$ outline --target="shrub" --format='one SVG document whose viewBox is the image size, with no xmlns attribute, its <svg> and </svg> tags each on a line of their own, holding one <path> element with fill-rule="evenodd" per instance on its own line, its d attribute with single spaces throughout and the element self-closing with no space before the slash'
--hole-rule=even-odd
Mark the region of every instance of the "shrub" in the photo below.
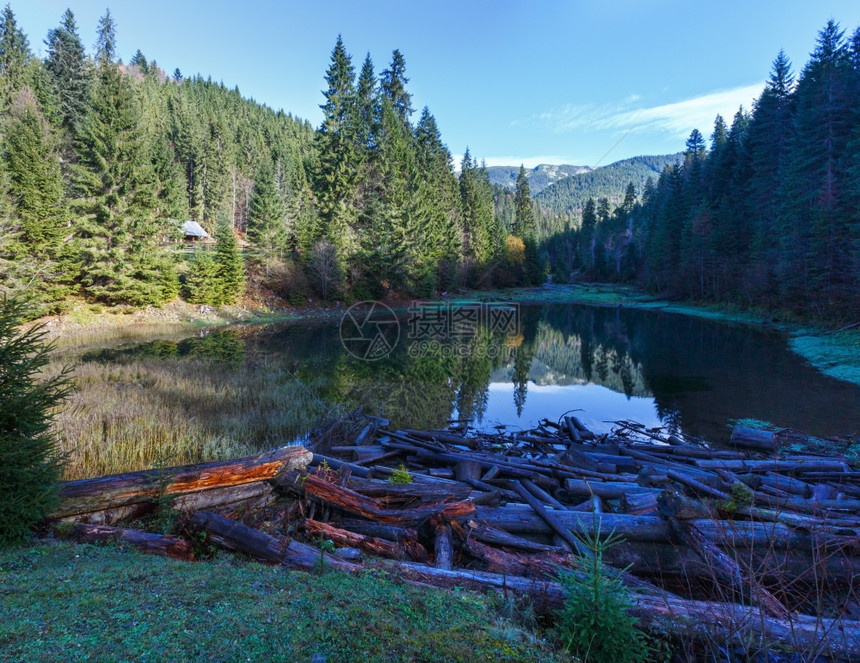
<svg viewBox="0 0 860 663">
<path fill-rule="evenodd" d="M 67 369 L 49 380 L 39 380 L 40 371 L 47 363 L 51 346 L 44 343 L 45 333 L 40 326 L 24 330 L 18 327 L 26 312 L 22 303 L 3 298 L 0 302 L 0 427 L 0 545 L 5 545 L 26 537 L 34 525 L 48 514 L 57 503 L 58 482 L 61 474 L 61 458 L 55 441 L 49 430 L 54 410 L 68 392 Z"/>
</svg>

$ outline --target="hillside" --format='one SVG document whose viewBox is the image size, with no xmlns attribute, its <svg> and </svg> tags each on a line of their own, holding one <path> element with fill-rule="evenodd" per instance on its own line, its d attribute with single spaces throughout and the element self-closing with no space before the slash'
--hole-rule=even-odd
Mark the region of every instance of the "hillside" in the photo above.
<svg viewBox="0 0 860 663">
<path fill-rule="evenodd" d="M 683 155 L 679 153 L 670 155 L 639 156 L 619 161 L 612 164 L 569 176 L 549 185 L 538 193 L 532 190 L 535 199 L 543 209 L 557 213 L 571 213 L 578 214 L 589 198 L 608 197 L 613 204 L 620 203 L 628 183 L 632 181 L 639 192 L 649 176 L 656 180 L 666 165 L 683 160 Z"/>
<path fill-rule="evenodd" d="M 540 164 L 534 168 L 526 170 L 526 174 L 529 181 L 529 188 L 533 196 L 553 184 L 570 176 L 588 172 L 592 169 L 587 166 L 581 166 L 565 164 L 560 165 Z M 491 183 L 511 190 L 515 189 L 517 177 L 519 172 L 519 166 L 494 166 L 487 168 Z"/>
</svg>

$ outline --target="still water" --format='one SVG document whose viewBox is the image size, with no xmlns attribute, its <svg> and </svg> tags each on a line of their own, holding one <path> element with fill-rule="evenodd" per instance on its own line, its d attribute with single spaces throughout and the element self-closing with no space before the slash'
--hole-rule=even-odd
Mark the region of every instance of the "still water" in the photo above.
<svg viewBox="0 0 860 663">
<path fill-rule="evenodd" d="M 819 435 L 860 435 L 860 387 L 824 376 L 789 350 L 784 336 L 757 328 L 659 312 L 558 304 L 512 306 L 475 304 L 470 312 L 443 306 L 418 307 L 395 318 L 387 309 L 352 311 L 353 316 L 321 325 L 283 324 L 218 330 L 178 341 L 158 341 L 87 353 L 85 360 L 124 361 L 143 355 L 181 361 L 185 356 L 206 357 L 217 363 L 248 363 L 281 379 L 295 379 L 314 384 L 314 396 L 327 404 L 339 403 L 392 419 L 396 425 L 420 428 L 444 426 L 450 419 L 467 419 L 480 430 L 498 426 L 532 428 L 544 417 L 554 421 L 571 409 L 595 432 L 609 431 L 614 421 L 624 419 L 680 431 L 715 442 L 727 441 L 733 419 L 754 419 Z"/>
</svg>

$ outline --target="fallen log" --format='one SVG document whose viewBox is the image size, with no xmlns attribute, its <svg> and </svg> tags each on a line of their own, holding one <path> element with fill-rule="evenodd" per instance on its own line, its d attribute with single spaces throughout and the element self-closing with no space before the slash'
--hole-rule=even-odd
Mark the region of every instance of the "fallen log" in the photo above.
<svg viewBox="0 0 860 663">
<path fill-rule="evenodd" d="M 54 528 L 54 535 L 58 538 L 70 540 L 81 543 L 96 543 L 119 542 L 127 543 L 138 550 L 147 553 L 179 559 L 193 559 L 191 548 L 190 544 L 184 539 L 169 535 L 155 534 L 136 529 L 120 528 L 102 525 L 96 525 L 80 523 L 76 523 Z"/>
<path fill-rule="evenodd" d="M 414 481 L 408 484 L 394 484 L 387 481 L 350 477 L 347 487 L 368 497 L 381 498 L 388 502 L 400 500 L 404 501 L 409 499 L 427 502 L 440 502 L 446 500 L 462 500 L 467 499 L 472 491 L 471 486 L 457 482 L 443 483 L 421 483 Z"/>
<path fill-rule="evenodd" d="M 170 468 L 112 475 L 63 483 L 60 490 L 60 506 L 48 516 L 48 520 L 86 517 L 91 520 L 109 521 L 121 519 L 131 513 L 153 508 L 157 500 L 218 488 L 218 499 L 230 498 L 229 488 L 270 479 L 285 471 L 305 468 L 312 459 L 311 452 L 300 446 L 287 446 L 269 452 L 236 460 L 211 462 Z"/>
<path fill-rule="evenodd" d="M 569 545 L 583 557 L 590 558 L 595 555 L 584 546 L 582 542 L 572 535 L 569 529 L 565 527 L 559 522 L 554 513 L 550 514 L 536 498 L 518 482 L 514 481 L 512 484 L 515 490 L 534 511 L 563 541 Z"/>
<path fill-rule="evenodd" d="M 735 426 L 732 431 L 730 442 L 733 446 L 769 452 L 777 451 L 779 445 L 779 439 L 776 432 L 740 426 Z"/>
<path fill-rule="evenodd" d="M 350 547 L 359 549 L 368 553 L 395 560 L 404 560 L 410 557 L 405 547 L 387 540 L 355 533 L 347 530 L 335 527 L 329 524 L 310 519 L 306 519 L 304 527 L 308 534 L 331 540 L 340 547 Z"/>
<path fill-rule="evenodd" d="M 434 558 L 434 566 L 443 569 L 449 569 L 453 568 L 453 546 L 450 526 L 440 518 L 436 518 L 434 523 L 435 535 Z"/>
<path fill-rule="evenodd" d="M 786 619 L 770 617 L 754 607 L 718 602 L 685 600 L 677 597 L 634 594 L 632 611 L 641 626 L 685 638 L 746 646 L 752 641 L 767 647 L 780 647 L 802 652 L 814 652 L 839 659 L 860 660 L 860 622 L 795 614 Z M 529 597 L 537 604 L 556 609 L 563 605 L 566 594 L 562 586 L 556 582 L 476 571 L 456 570 L 448 571 L 414 563 L 402 562 L 396 567 L 405 578 L 441 587 L 459 586 L 479 590 L 489 590 Z"/>
<path fill-rule="evenodd" d="M 296 473 L 288 473 L 279 479 L 279 486 L 318 500 L 347 512 L 380 522 L 394 525 L 411 526 L 417 525 L 438 514 L 445 518 L 452 518 L 472 515 L 476 511 L 472 501 L 468 500 L 422 505 L 414 508 L 395 510 L 387 509 L 377 500 L 363 495 L 353 490 L 335 485 L 314 474 L 307 475 L 300 479 Z"/>
<path fill-rule="evenodd" d="M 188 523 L 193 527 L 206 532 L 211 541 L 229 550 L 242 553 L 259 560 L 282 565 L 286 567 L 310 571 L 319 570 L 321 558 L 327 566 L 345 571 L 356 571 L 361 566 L 322 552 L 314 547 L 281 537 L 275 537 L 241 523 L 207 511 L 198 511 L 191 516 Z"/>
</svg>

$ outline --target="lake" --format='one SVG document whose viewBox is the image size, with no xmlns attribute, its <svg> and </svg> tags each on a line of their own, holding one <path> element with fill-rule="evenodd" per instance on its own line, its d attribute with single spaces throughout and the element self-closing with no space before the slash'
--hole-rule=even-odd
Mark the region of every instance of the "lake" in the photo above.
<svg viewBox="0 0 860 663">
<path fill-rule="evenodd" d="M 298 381 L 314 400 L 328 407 L 335 403 L 392 419 L 395 425 L 422 428 L 445 426 L 449 420 L 468 420 L 477 428 L 533 428 L 543 417 L 555 421 L 565 412 L 572 411 L 594 432 L 607 432 L 621 418 L 718 442 L 727 442 L 734 419 L 753 419 L 822 436 L 860 434 L 860 387 L 825 376 L 790 351 L 784 335 L 754 327 L 661 312 L 562 304 L 518 305 L 479 302 L 464 305 L 422 304 L 396 316 L 383 306 L 349 310 L 343 319 L 323 324 L 276 324 L 229 328 L 200 333 L 182 340 L 147 342 L 84 353 L 84 362 L 115 363 L 151 356 L 168 363 L 203 358 L 221 371 L 232 365 L 265 372 L 275 381 Z"/>
</svg>

